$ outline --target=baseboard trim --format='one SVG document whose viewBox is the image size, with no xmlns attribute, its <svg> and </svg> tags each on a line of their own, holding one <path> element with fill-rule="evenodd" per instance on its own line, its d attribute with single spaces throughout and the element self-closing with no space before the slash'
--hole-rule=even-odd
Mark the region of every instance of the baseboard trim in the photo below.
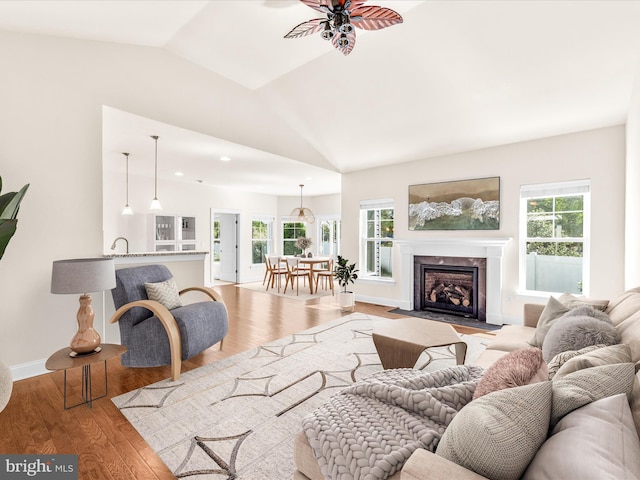
<svg viewBox="0 0 640 480">
<path fill-rule="evenodd" d="M 399 303 L 401 303 L 399 300 L 383 298 L 378 297 L 366 296 L 356 294 L 356 301 L 377 305 L 388 306 L 392 307 L 401 308 Z"/>
<path fill-rule="evenodd" d="M 41 359 L 9 367 L 11 371 L 13 381 L 16 381 L 25 379 L 44 374 L 50 372 L 45 367 L 46 359 Z"/>
</svg>

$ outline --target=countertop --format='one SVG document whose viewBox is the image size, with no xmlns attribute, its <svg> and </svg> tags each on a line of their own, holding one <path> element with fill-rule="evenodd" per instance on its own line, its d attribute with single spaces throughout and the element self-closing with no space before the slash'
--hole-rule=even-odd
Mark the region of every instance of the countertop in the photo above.
<svg viewBox="0 0 640 480">
<path fill-rule="evenodd" d="M 143 252 L 121 253 L 104 254 L 103 256 L 107 258 L 120 258 L 143 257 L 173 256 L 184 256 L 205 255 L 210 253 L 206 251 L 178 251 L 174 252 L 170 251 L 165 251 L 163 252 Z"/>
</svg>

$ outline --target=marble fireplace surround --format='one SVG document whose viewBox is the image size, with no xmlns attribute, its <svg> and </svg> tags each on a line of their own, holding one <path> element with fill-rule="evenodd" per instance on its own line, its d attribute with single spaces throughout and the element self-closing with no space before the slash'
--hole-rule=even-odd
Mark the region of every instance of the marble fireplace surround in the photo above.
<svg viewBox="0 0 640 480">
<path fill-rule="evenodd" d="M 406 310 L 414 310 L 414 256 L 462 257 L 469 258 L 486 258 L 486 323 L 498 325 L 503 324 L 502 317 L 502 260 L 504 252 L 504 248 L 511 238 L 440 238 L 413 240 L 398 240 L 394 242 L 399 248 L 401 259 L 401 274 L 402 296 L 399 308 Z"/>
</svg>

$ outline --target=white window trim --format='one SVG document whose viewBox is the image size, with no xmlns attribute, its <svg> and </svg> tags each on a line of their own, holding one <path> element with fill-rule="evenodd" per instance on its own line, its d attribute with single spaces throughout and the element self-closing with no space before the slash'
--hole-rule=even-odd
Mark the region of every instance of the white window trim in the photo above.
<svg viewBox="0 0 640 480">
<path fill-rule="evenodd" d="M 316 218 L 316 226 L 317 224 L 316 232 L 317 246 L 319 246 L 322 241 L 322 230 L 321 226 L 324 221 L 332 222 L 336 222 L 340 224 L 340 231 L 337 240 L 337 252 L 332 252 L 331 255 L 335 258 L 340 254 L 341 246 L 341 217 L 338 215 L 330 216 L 322 216 Z M 319 248 L 317 248 L 315 253 L 320 254 Z"/>
<path fill-rule="evenodd" d="M 383 277 L 379 275 L 368 275 L 365 270 L 366 260 L 365 256 L 367 239 L 366 232 L 367 231 L 366 218 L 362 213 L 363 210 L 386 209 L 394 209 L 394 230 L 395 228 L 395 203 L 393 198 L 385 198 L 381 199 L 361 200 L 359 209 L 360 233 L 360 243 L 359 262 L 362 267 L 359 272 L 359 279 L 366 281 L 384 283 L 394 282 L 394 272 L 391 277 Z M 380 241 L 391 241 L 395 247 L 395 237 L 388 239 L 379 238 Z M 393 257 L 390 262 L 393 266 Z"/>
<path fill-rule="evenodd" d="M 532 185 L 522 185 L 520 189 L 519 224 L 519 288 L 517 294 L 523 297 L 546 297 L 565 292 L 548 292 L 526 289 L 526 257 L 527 229 L 527 210 L 526 199 L 536 197 L 568 196 L 583 194 L 583 236 L 581 240 L 583 244 L 583 264 L 582 295 L 589 296 L 590 292 L 590 287 L 591 213 L 591 182 L 589 178 L 580 180 Z"/>
<path fill-rule="evenodd" d="M 251 215 L 251 226 L 254 221 L 260 221 L 267 224 L 271 223 L 271 231 L 270 238 L 267 239 L 267 252 L 269 255 L 273 253 L 273 247 L 275 243 L 275 216 L 257 215 Z M 266 262 L 253 263 L 253 260 L 250 265 L 250 269 L 252 267 L 264 266 Z M 253 235 L 253 231 L 252 233 L 251 240 L 252 248 L 254 240 Z"/>
</svg>

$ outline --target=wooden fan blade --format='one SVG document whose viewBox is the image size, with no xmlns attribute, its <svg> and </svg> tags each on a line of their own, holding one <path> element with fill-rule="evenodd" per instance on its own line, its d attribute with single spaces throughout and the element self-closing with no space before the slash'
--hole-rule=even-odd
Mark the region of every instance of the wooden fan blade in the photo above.
<svg viewBox="0 0 640 480">
<path fill-rule="evenodd" d="M 332 5 L 331 0 L 299 0 L 304 4 L 320 12 L 325 13 L 332 12 Z"/>
<path fill-rule="evenodd" d="M 354 47 L 356 42 L 356 38 L 355 29 L 351 33 L 347 34 L 347 38 L 349 39 L 349 43 L 346 47 L 340 46 L 338 42 L 340 35 L 335 35 L 332 39 L 332 43 L 335 48 L 342 52 L 345 56 L 350 54 Z"/>
<path fill-rule="evenodd" d="M 322 31 L 327 20 L 326 18 L 321 18 L 317 19 L 313 19 L 302 23 L 293 28 L 290 32 L 285 35 L 284 38 L 299 38 L 318 32 Z"/>
<path fill-rule="evenodd" d="M 384 7 L 372 6 L 362 6 L 351 11 L 351 23 L 357 27 L 366 30 L 376 30 L 388 27 L 403 22 L 402 17 L 395 11 Z"/>
</svg>

